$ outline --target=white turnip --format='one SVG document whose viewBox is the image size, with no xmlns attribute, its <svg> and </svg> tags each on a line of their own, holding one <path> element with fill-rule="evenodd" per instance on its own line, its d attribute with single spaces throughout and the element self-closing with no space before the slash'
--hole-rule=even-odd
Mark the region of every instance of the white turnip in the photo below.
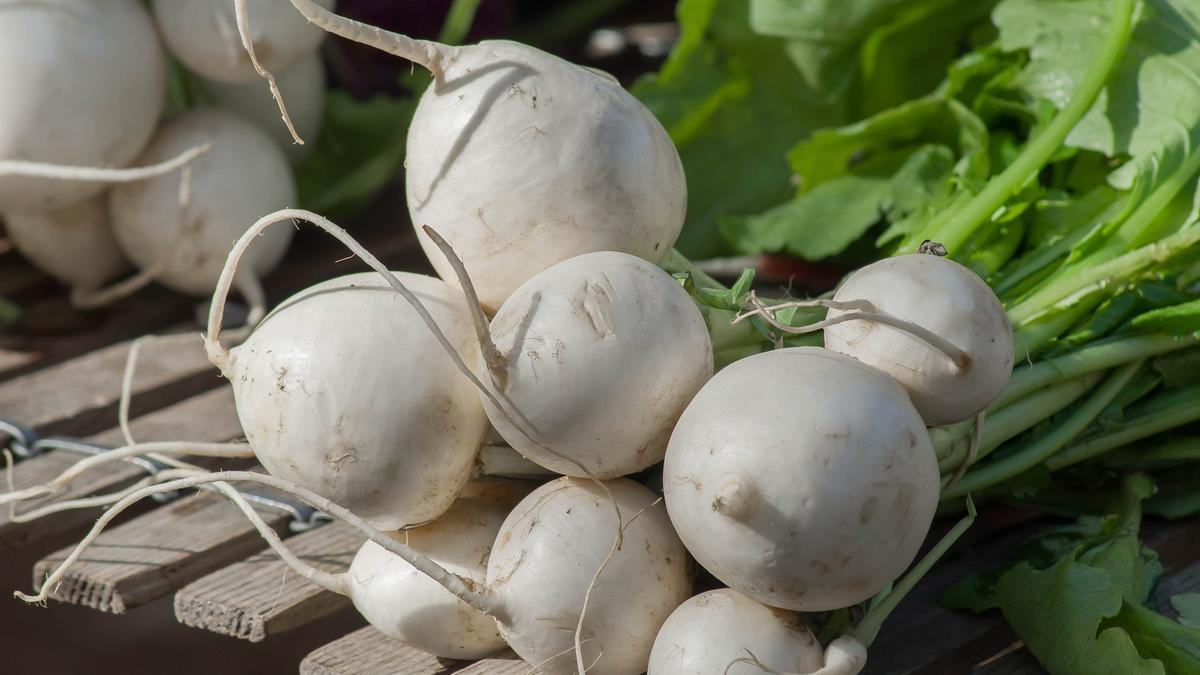
<svg viewBox="0 0 1200 675">
<path fill-rule="evenodd" d="M 690 599 L 674 611 L 658 632 L 650 658 L 648 675 L 708 675 L 718 673 L 733 675 L 757 675 L 764 672 L 833 675 L 855 675 L 865 663 L 865 648 L 853 638 L 842 638 L 826 653 L 808 627 L 792 612 L 767 607 L 737 591 L 727 588 L 704 592 Z M 852 667 L 837 668 L 847 650 L 858 656 Z"/>
<path fill-rule="evenodd" d="M 218 107 L 230 111 L 251 122 L 273 139 L 294 167 L 301 162 L 313 146 L 296 144 L 287 128 L 280 120 L 279 112 L 270 94 L 257 82 L 238 84 L 208 81 L 205 87 Z M 278 86 L 289 102 L 289 111 L 298 134 L 305 138 L 315 138 L 320 130 L 324 111 L 326 89 L 325 68 L 319 53 L 315 51 L 278 76 Z"/>
<path fill-rule="evenodd" d="M 257 74 L 242 46 L 232 0 L 154 0 L 152 4 L 155 17 L 169 50 L 193 71 L 211 80 L 233 83 L 247 83 L 256 80 Z M 285 72 L 316 50 L 324 37 L 324 32 L 309 25 L 296 13 L 287 0 L 253 0 L 247 7 L 253 42 L 259 60 L 272 71 Z M 332 8 L 335 0 L 315 0 L 323 7 Z"/>
<path fill-rule="evenodd" d="M 825 347 L 849 355 L 890 375 L 905 387 L 927 425 L 936 426 L 964 421 L 983 411 L 1007 385 L 1014 361 L 1012 333 L 1007 314 L 991 288 L 971 270 L 947 258 L 922 252 L 885 259 L 865 266 L 848 277 L 833 297 L 834 302 L 869 302 L 876 317 L 832 323 L 824 329 Z M 955 358 L 903 326 L 879 320 L 879 313 L 919 326 L 961 350 L 962 357 Z M 836 322 L 859 310 L 833 308 L 827 318 Z"/>
<path fill-rule="evenodd" d="M 205 296 L 213 291 L 232 242 L 246 229 L 247 224 L 262 214 L 288 205 L 297 199 L 291 171 L 279 148 L 261 131 L 233 114 L 215 109 L 195 109 L 165 123 L 140 159 L 147 164 L 178 154 L 181 150 L 208 142 L 212 150 L 192 163 L 187 204 L 180 205 L 180 178 L 168 175 L 115 187 L 110 196 L 111 221 L 118 240 L 128 257 L 142 269 L 157 267 L 156 280 L 180 292 Z M 256 302 L 261 293 L 258 280 L 276 266 L 285 253 L 293 231 L 287 228 L 278 228 L 265 235 L 243 267 L 238 287 Z"/>
<path fill-rule="evenodd" d="M 819 348 L 788 348 L 756 355 L 737 361 L 713 377 L 688 405 L 673 433 L 666 452 L 663 482 L 667 508 L 681 539 L 702 566 L 727 585 L 767 605 L 802 611 L 820 611 L 846 607 L 871 597 L 897 578 L 913 560 L 931 524 L 939 494 L 939 470 L 925 425 L 902 388 L 888 376 L 849 357 Z"/>
<path fill-rule="evenodd" d="M 165 95 L 165 61 L 152 22 L 142 3 L 135 0 L 0 0 L 0 160 L 18 160 L 55 165 L 98 167 L 122 167 L 134 160 L 150 138 L 159 119 Z M 9 177 L 0 178 L 0 212 L 36 213 L 59 209 L 103 191 L 103 183 L 47 177 Z"/>
<path fill-rule="evenodd" d="M 442 347 L 410 306 L 372 272 L 344 276 L 312 286 L 289 299 L 271 312 L 245 341 L 216 362 L 232 384 L 240 421 L 257 458 L 272 474 L 296 482 L 349 507 L 381 529 L 391 530 L 432 520 L 448 509 L 466 482 L 488 425 L 475 389 L 442 353 Z M 455 288 L 434 277 L 397 272 L 404 284 L 413 290 L 458 350 L 469 353 L 477 349 L 462 297 Z"/>
<path fill-rule="evenodd" d="M 560 261 L 591 251 L 622 251 L 656 262 L 668 253 L 682 227 L 686 204 L 686 187 L 680 158 L 666 131 L 648 110 L 612 78 L 519 43 L 493 40 L 466 47 L 453 47 L 391 33 L 337 16 L 308 0 L 292 2 L 311 22 L 333 33 L 371 45 L 410 60 L 430 70 L 435 80 L 422 96 L 408 131 L 406 186 L 409 210 L 422 244 L 439 274 L 449 281 L 456 277 L 419 226 L 432 224 L 462 255 L 485 308 L 492 312 L 525 280 Z"/>
<path fill-rule="evenodd" d="M 109 221 L 106 193 L 48 212 L 13 212 L 6 215 L 5 223 L 8 235 L 17 251 L 30 260 L 35 266 L 71 287 L 85 291 L 96 289 L 128 269 L 129 265 L 118 244 Z"/>
<path fill-rule="evenodd" d="M 502 362 L 491 369 L 493 390 L 537 436 L 530 440 L 525 429 L 514 428 L 509 410 L 501 411 L 484 398 L 491 423 L 513 448 L 540 465 L 566 475 L 585 476 L 585 469 L 600 478 L 616 477 L 645 469 L 661 460 L 673 426 L 686 405 L 713 373 L 712 348 L 704 319 L 687 293 L 667 272 L 636 256 L 613 251 L 583 254 L 557 264 L 526 281 L 509 297 L 491 322 L 489 330 Z"/>
</svg>

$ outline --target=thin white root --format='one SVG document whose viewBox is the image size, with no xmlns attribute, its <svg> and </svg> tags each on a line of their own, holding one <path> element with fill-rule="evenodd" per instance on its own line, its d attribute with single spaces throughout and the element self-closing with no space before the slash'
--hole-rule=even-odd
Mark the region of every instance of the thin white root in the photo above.
<svg viewBox="0 0 1200 675">
<path fill-rule="evenodd" d="M 465 296 L 482 354 L 492 380 L 493 386 L 499 391 L 504 391 L 507 379 L 508 360 L 497 348 L 491 335 L 489 322 L 481 306 L 477 292 L 463 263 L 452 247 L 438 232 L 428 225 L 424 225 L 423 230 L 439 248 L 444 257 L 454 270 Z"/>
<path fill-rule="evenodd" d="M 750 299 L 755 308 L 738 314 L 731 323 L 737 323 L 753 315 L 761 316 L 770 325 L 780 331 L 791 334 L 807 334 L 841 323 L 858 320 L 870 321 L 904 331 L 924 341 L 941 352 L 960 370 L 970 369 L 973 360 L 970 354 L 939 335 L 921 326 L 879 310 L 866 300 L 843 302 L 828 300 L 796 301 L 766 308 L 752 292 Z M 808 325 L 796 327 L 783 324 L 773 314 L 785 308 L 820 306 L 849 312 Z"/>
<path fill-rule="evenodd" d="M 268 475 L 245 471 L 227 471 L 190 476 L 143 488 L 125 497 L 104 513 L 71 553 L 45 580 L 39 593 L 33 596 L 18 591 L 14 596 L 28 603 L 43 602 L 75 563 L 115 517 L 141 499 L 162 492 L 171 492 L 214 483 L 253 482 L 287 492 L 316 508 L 356 528 L 377 544 L 396 555 L 470 605 L 492 616 L 503 610 L 498 599 L 474 582 L 449 572 L 426 557 L 375 528 L 348 510 L 304 488 Z"/>
<path fill-rule="evenodd" d="M 0 177 L 9 177 L 13 176 L 107 183 L 123 183 L 140 181 L 166 174 L 178 170 L 210 150 L 211 143 L 191 148 L 174 158 L 158 164 L 139 167 L 118 169 L 114 168 L 67 166 L 21 160 L 0 160 Z"/>
<path fill-rule="evenodd" d="M 830 642 L 825 649 L 823 667 L 808 673 L 791 673 L 775 669 L 763 663 L 749 649 L 744 649 L 748 656 L 735 659 L 728 664 L 723 672 L 727 675 L 733 665 L 744 664 L 751 665 L 770 675 L 857 675 L 865 666 L 867 658 L 867 650 L 865 645 L 854 636 L 842 635 Z"/>
<path fill-rule="evenodd" d="M 592 577 L 586 590 L 574 636 L 574 648 L 576 656 L 576 664 L 580 675 L 584 675 L 591 666 L 585 667 L 582 649 L 582 634 L 584 623 L 592 593 L 595 588 L 602 573 L 619 549 L 621 538 L 617 537 L 614 541 L 607 556 Z M 664 499 L 659 497 L 649 505 L 639 510 L 631 517 L 628 523 L 621 524 L 618 519 L 618 527 L 621 534 L 643 513 L 656 505 Z M 592 661 L 594 667 L 596 661 Z"/>
<path fill-rule="evenodd" d="M 139 489 L 162 481 L 171 480 L 203 472 L 205 470 L 198 467 L 191 469 L 168 469 L 146 477 L 134 484 L 118 491 L 78 499 L 56 502 L 25 512 L 16 512 L 16 502 L 9 503 L 9 520 L 16 523 L 27 523 L 60 512 L 102 507 L 116 502 Z"/>
<path fill-rule="evenodd" d="M 252 65 L 260 77 L 267 80 L 271 94 L 277 105 L 281 114 L 281 118 L 288 130 L 295 144 L 303 145 L 304 141 L 297 133 L 283 100 L 281 92 L 273 75 L 264 68 L 257 59 L 254 47 L 244 0 L 234 0 L 234 6 L 238 31 L 243 46 Z"/>
<path fill-rule="evenodd" d="M 87 457 L 76 463 L 48 482 L 0 495 L 0 504 L 39 498 L 53 494 L 84 473 L 104 464 L 136 457 L 154 455 L 156 459 L 162 458 L 168 464 L 174 465 L 177 460 L 167 457 L 162 453 L 223 458 L 252 458 L 253 454 L 248 444 L 242 443 L 195 443 L 172 441 L 135 444 L 118 448 Z M 178 467 L 195 470 L 199 467 L 179 462 Z"/>
<path fill-rule="evenodd" d="M 978 413 L 975 417 L 967 455 L 951 478 L 941 487 L 943 491 L 947 490 L 961 479 L 966 472 L 974 463 L 977 459 L 981 441 L 983 429 L 986 417 L 986 410 Z"/>
<path fill-rule="evenodd" d="M 181 171 L 178 197 L 179 219 L 176 234 L 170 245 L 154 263 L 128 278 L 103 289 L 90 289 L 72 288 L 69 301 L 74 307 L 85 309 L 100 307 L 128 296 L 150 284 L 172 264 L 183 242 L 194 228 L 188 227 L 186 214 L 190 203 L 191 167 L 184 166 Z"/>
<path fill-rule="evenodd" d="M 418 40 L 344 17 L 325 9 L 310 0 L 291 0 L 294 7 L 311 23 L 328 32 L 414 62 L 428 69 L 437 79 L 441 77 L 443 70 L 443 62 L 453 48 L 434 41 Z M 236 0 L 240 3 L 245 0 Z"/>
</svg>

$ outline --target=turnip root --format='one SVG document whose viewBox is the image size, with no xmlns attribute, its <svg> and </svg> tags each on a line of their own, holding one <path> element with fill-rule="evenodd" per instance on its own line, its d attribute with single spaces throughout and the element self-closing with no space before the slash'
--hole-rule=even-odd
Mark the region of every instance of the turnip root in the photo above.
<svg viewBox="0 0 1200 675">
<path fill-rule="evenodd" d="M 905 328 L 869 319 L 843 321 L 824 328 L 825 347 L 852 356 L 892 376 L 906 389 L 927 425 L 936 426 L 964 421 L 983 411 L 1006 386 L 1014 364 L 1012 332 L 1006 312 L 989 286 L 969 269 L 945 257 L 919 253 L 885 259 L 862 268 L 848 277 L 833 297 L 836 302 L 867 301 L 879 312 L 926 329 L 960 349 L 967 358 L 957 360 Z M 830 309 L 828 320 L 835 320 L 856 310 Z"/>
<path fill-rule="evenodd" d="M 615 251 L 584 254 L 557 264 L 526 281 L 509 297 L 491 322 L 490 331 L 503 363 L 492 365 L 492 388 L 537 434 L 536 442 L 514 426 L 507 411 L 500 411 L 485 398 L 484 405 L 495 428 L 512 447 L 536 463 L 557 472 L 575 476 L 587 475 L 573 460 L 600 479 L 623 476 L 661 462 L 671 430 L 686 405 L 713 373 L 712 349 L 704 319 L 689 296 L 669 274 L 639 257 Z"/>
<path fill-rule="evenodd" d="M 445 658 L 478 659 L 503 649 L 505 645 L 494 619 L 467 604 L 399 557 L 368 540 L 358 552 L 344 578 L 344 588 L 362 615 L 378 630 L 417 649 Z M 517 502 L 529 491 L 526 484 L 509 481 L 469 482 L 461 496 L 448 511 L 432 523 L 398 533 L 397 539 L 452 572 L 481 584 L 485 583 L 487 561 L 501 525 Z"/>
<path fill-rule="evenodd" d="M 566 477 L 543 485 L 521 501 L 501 526 L 488 563 L 487 584 L 482 585 L 446 570 L 422 554 L 372 527 L 355 513 L 304 488 L 267 474 L 226 471 L 214 473 L 203 472 L 134 491 L 105 512 L 62 564 L 46 578 L 38 595 L 16 594 L 26 602 L 41 602 L 108 524 L 131 505 L 151 494 L 210 484 L 235 501 L 282 558 L 322 585 L 338 583 L 333 576 L 300 562 L 228 482 L 251 482 L 290 492 L 311 505 L 359 529 L 374 543 L 403 559 L 472 606 L 496 618 L 505 641 L 521 656 L 547 674 L 576 672 L 573 643 L 585 597 L 594 592 L 582 631 L 584 657 L 594 675 L 640 673 L 646 668 L 655 634 L 667 617 L 691 592 L 688 558 L 653 492 L 629 480 L 616 480 L 605 484 L 623 510 L 624 546 L 617 551 L 596 534 L 616 525 L 605 491 L 588 482 Z"/>
<path fill-rule="evenodd" d="M 213 97 L 218 107 L 230 111 L 251 122 L 275 141 L 293 166 L 298 165 L 313 146 L 295 144 L 286 126 L 281 123 L 278 110 L 270 94 L 256 82 L 245 84 L 233 84 L 216 81 L 208 81 L 205 88 Z M 279 74 L 278 85 L 289 102 L 289 111 L 298 134 L 305 138 L 315 138 L 320 130 L 323 116 L 326 90 L 325 68 L 319 52 L 313 52 L 288 70 Z"/>
<path fill-rule="evenodd" d="M 263 132 L 230 113 L 214 109 L 196 109 L 165 123 L 140 160 L 148 164 L 179 153 L 182 149 L 211 142 L 211 151 L 193 163 L 190 179 L 190 198 L 181 213 L 178 177 L 163 176 L 114 188 L 110 200 L 111 221 L 120 245 L 131 260 L 142 269 L 158 266 L 156 280 L 178 291 L 195 295 L 209 295 L 215 286 L 231 243 L 245 230 L 246 224 L 263 213 L 294 203 L 296 194 L 290 169 L 281 152 Z M 238 281 L 243 292 L 255 297 L 261 294 L 258 279 L 276 266 L 285 253 L 293 232 L 286 228 L 279 228 L 263 236 Z"/>
<path fill-rule="evenodd" d="M 833 675 L 855 675 L 865 663 L 865 647 L 852 638 L 840 638 L 827 655 L 807 626 L 794 613 L 767 607 L 734 590 L 726 588 L 705 592 L 690 599 L 674 611 L 659 631 L 651 654 L 648 675 L 707 675 L 718 673 L 733 675 L 756 675 L 764 672 Z M 854 654 L 861 656 L 853 666 L 838 668 L 848 645 Z"/>
<path fill-rule="evenodd" d="M 129 265 L 118 244 L 109 221 L 107 195 L 101 194 L 50 212 L 13 212 L 6 215 L 6 229 L 13 246 L 35 266 L 64 283 L 75 288 L 86 290 L 96 289 L 128 269 Z"/>
<path fill-rule="evenodd" d="M 503 524 L 488 563 L 487 588 L 496 595 L 502 611 L 496 615 L 504 638 L 517 654 L 546 673 L 571 673 L 576 663 L 572 640 L 594 575 L 610 553 L 611 543 L 604 535 L 618 525 L 607 494 L 588 480 L 565 477 L 542 485 L 518 504 Z M 646 666 L 655 634 L 670 613 L 690 595 L 691 582 L 688 558 L 663 509 L 649 489 L 622 478 L 605 483 L 622 512 L 623 544 L 596 580 L 581 633 L 582 659 L 592 673 L 641 673 Z"/>
<path fill-rule="evenodd" d="M 231 83 L 247 83 L 257 80 L 257 72 L 248 59 L 239 36 L 232 0 L 153 0 L 154 14 L 169 50 L 192 70 L 208 79 Z M 280 72 L 286 71 L 317 50 L 324 36 L 323 32 L 307 24 L 285 0 L 253 0 L 247 7 L 253 41 L 258 59 L 270 70 Z M 332 8 L 335 0 L 315 0 L 323 7 Z"/>
<path fill-rule="evenodd" d="M 494 311 L 525 280 L 560 261 L 591 251 L 622 251 L 657 263 L 668 252 L 683 226 L 687 193 L 681 161 L 668 135 L 651 113 L 611 77 L 573 64 L 524 44 L 489 40 L 474 46 L 454 47 L 398 35 L 340 17 L 307 0 L 291 0 L 311 22 L 331 32 L 411 60 L 431 71 L 435 80 L 421 98 L 408 132 L 406 188 L 410 213 L 423 246 L 440 276 L 450 281 L 456 277 L 419 226 L 430 223 L 460 252 L 487 311 Z"/>
<path fill-rule="evenodd" d="M 308 288 L 282 303 L 218 366 L 232 384 L 243 429 L 260 462 L 274 475 L 296 482 L 349 507 L 378 527 L 391 530 L 432 520 L 450 508 L 467 479 L 488 425 L 475 389 L 441 353 L 442 347 L 411 308 L 372 272 L 343 276 Z M 418 297 L 459 350 L 468 353 L 478 350 L 460 293 L 440 279 L 415 274 L 395 273 Z"/>
<path fill-rule="evenodd" d="M 931 523 L 939 497 L 939 474 L 935 454 L 924 424 L 902 388 L 890 377 L 847 356 L 820 348 L 778 349 L 736 361 L 710 380 L 687 407 L 672 435 L 666 452 L 663 481 L 667 508 L 681 539 L 700 564 L 724 583 L 766 605 L 802 611 L 821 611 L 847 607 L 874 595 L 899 576 L 913 560 Z"/>
<path fill-rule="evenodd" d="M 19 160 L 58 165 L 101 167 L 123 167 L 135 158 L 152 135 L 160 115 L 165 95 L 165 61 L 149 15 L 138 0 L 0 0 L 0 125 L 0 160 Z M 34 213 L 60 209 L 104 190 L 100 183 L 52 178 L 8 176 L 0 180 L 0 213 Z"/>
</svg>

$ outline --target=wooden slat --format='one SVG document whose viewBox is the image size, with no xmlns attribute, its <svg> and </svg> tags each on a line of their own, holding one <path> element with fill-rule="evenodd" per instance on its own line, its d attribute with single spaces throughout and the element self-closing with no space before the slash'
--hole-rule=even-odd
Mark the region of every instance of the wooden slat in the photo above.
<svg viewBox="0 0 1200 675">
<path fill-rule="evenodd" d="M 299 669 L 300 675 L 356 675 L 394 673 L 429 675 L 439 675 L 459 671 L 468 662 L 444 660 L 403 645 L 368 626 L 313 651 L 302 662 Z"/>
<path fill-rule="evenodd" d="M 119 398 L 123 371 L 131 342 L 122 342 L 85 355 L 66 363 L 51 366 L 0 384 L 0 416 L 19 422 L 33 428 L 53 427 L 60 430 L 71 426 L 71 421 L 108 411 L 101 423 L 91 422 L 91 428 L 81 429 L 79 423 L 69 431 L 76 434 L 94 433 L 112 426 L 116 423 L 116 404 Z M 199 338 L 190 340 L 178 337 L 149 342 L 142 347 L 132 393 L 136 396 L 198 373 L 211 372 L 212 387 L 220 383 L 219 374 L 207 360 Z"/>
<path fill-rule="evenodd" d="M 325 590 L 295 574 L 273 552 L 265 551 L 193 582 L 175 594 L 174 605 L 176 618 L 183 624 L 242 639 L 257 642 L 328 615 L 351 604 L 347 598 Z M 298 556 L 317 567 L 330 572 L 338 572 L 346 570 L 365 538 L 358 531 L 340 523 L 332 523 L 286 540 L 288 545 Z"/>
<path fill-rule="evenodd" d="M 216 442 L 230 440 L 241 434 L 230 387 L 222 387 L 132 421 L 131 426 L 135 439 L 146 441 L 181 439 Z M 63 512 L 28 523 L 15 523 L 10 520 L 7 509 L 0 509 L 0 551 L 17 547 L 78 526 L 95 519 L 96 510 L 80 510 Z M 135 482 L 143 473 L 136 466 L 122 462 L 102 466 L 82 476 L 64 491 L 54 496 L 54 500 L 71 499 L 115 490 Z M 62 451 L 52 451 L 20 463 L 13 468 L 13 479 L 17 489 L 48 481 L 80 459 L 81 455 Z M 92 441 L 111 445 L 120 443 L 120 431 L 113 429 L 92 437 Z M 38 500 L 22 504 L 22 510 L 32 509 L 45 504 L 50 500 Z M 7 473 L 0 470 L 0 478 L 4 478 L 3 489 L 7 491 Z"/>
<path fill-rule="evenodd" d="M 501 656 L 475 662 L 463 669 L 458 671 L 459 675 L 527 675 L 531 669 L 530 665 L 510 651 Z"/>
<path fill-rule="evenodd" d="M 266 546 L 259 534 L 236 506 L 223 497 L 205 492 L 177 501 L 104 532 L 69 571 L 50 596 L 56 600 L 118 614 L 160 598 L 197 579 Z M 72 551 L 70 546 L 39 561 L 35 566 L 33 575 L 35 587 Z M 288 518 L 279 512 L 262 509 L 261 513 L 268 524 L 279 532 L 284 532 Z"/>
</svg>

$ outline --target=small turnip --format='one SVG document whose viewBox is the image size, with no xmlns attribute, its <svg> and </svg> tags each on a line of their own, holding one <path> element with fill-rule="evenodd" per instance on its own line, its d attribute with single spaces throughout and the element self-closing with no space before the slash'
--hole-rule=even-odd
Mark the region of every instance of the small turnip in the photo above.
<svg viewBox="0 0 1200 675">
<path fill-rule="evenodd" d="M 1013 366 L 1013 340 L 1008 316 L 991 288 L 971 270 L 947 258 L 922 252 L 885 259 L 865 266 L 848 277 L 834 295 L 834 302 L 868 301 L 875 311 L 926 329 L 962 352 L 958 359 L 905 327 L 869 318 L 832 323 L 857 310 L 831 308 L 824 333 L 825 347 L 853 357 L 892 376 L 905 388 L 927 425 L 936 426 L 964 421 L 983 411 L 1007 385 Z"/>
<path fill-rule="evenodd" d="M 774 607 L 810 612 L 843 608 L 870 598 L 898 577 L 913 560 L 931 524 L 939 495 L 939 470 L 926 428 L 904 391 L 892 378 L 845 355 L 817 348 L 787 348 L 759 354 L 737 361 L 713 377 L 690 403 L 673 432 L 666 452 L 663 481 L 667 509 L 682 540 L 699 563 L 722 582 L 758 601 Z"/>
<path fill-rule="evenodd" d="M 124 167 L 134 160 L 149 140 L 159 120 L 165 95 L 165 60 L 152 23 L 142 3 L 135 0 L 0 0 L 0 153 L 0 160 L 18 160 L 63 166 Z M 103 183 L 56 178 L 7 176 L 0 179 L 0 213 L 36 213 L 60 209 L 103 191 Z"/>
<path fill-rule="evenodd" d="M 737 591 L 727 588 L 704 592 L 690 599 L 674 611 L 659 631 L 651 654 L 648 675 L 757 675 L 764 672 L 833 675 L 855 675 L 865 663 L 866 649 L 854 638 L 839 638 L 825 651 L 810 630 L 794 613 L 767 607 Z M 857 658 L 846 659 L 847 654 Z"/>
<path fill-rule="evenodd" d="M 15 248 L 38 268 L 75 289 L 86 291 L 97 289 L 130 268 L 119 246 L 108 218 L 107 194 L 101 194 L 53 211 L 33 213 L 15 212 L 7 214 L 5 221 L 7 233 Z"/>
<path fill-rule="evenodd" d="M 524 280 L 561 261 L 591 251 L 622 251 L 656 262 L 665 256 L 680 232 L 686 209 L 686 187 L 681 161 L 670 137 L 653 115 L 613 78 L 526 45 L 505 41 L 489 41 L 460 48 L 411 38 L 339 17 L 308 0 L 291 0 L 307 19 L 325 30 L 411 60 L 430 70 L 435 80 L 421 97 L 408 131 L 406 186 L 409 210 L 423 247 L 442 278 L 454 280 L 454 270 L 439 256 L 435 244 L 418 228 L 432 224 L 461 254 L 485 308 L 493 312 Z"/>
<path fill-rule="evenodd" d="M 503 649 L 505 644 L 494 619 L 475 609 L 397 556 L 371 541 L 366 541 L 357 553 L 338 591 L 350 596 L 359 612 L 379 631 L 417 649 L 443 658 L 478 659 Z M 510 481 L 469 482 L 460 497 L 447 512 L 431 523 L 398 533 L 395 538 L 449 571 L 482 584 L 486 581 L 487 562 L 500 527 L 514 506 L 529 490 L 527 484 Z"/>
<path fill-rule="evenodd" d="M 712 348 L 704 319 L 684 289 L 668 273 L 638 257 L 616 251 L 584 254 L 557 264 L 528 280 L 509 297 L 491 322 L 489 331 L 503 361 L 491 382 L 495 395 L 516 412 L 500 411 L 485 396 L 484 405 L 495 428 L 513 448 L 540 465 L 562 474 L 585 476 L 584 468 L 603 480 L 639 471 L 661 461 L 672 428 L 684 408 L 713 372 Z M 527 427 L 517 430 L 511 420 L 515 413 Z M 528 438 L 527 429 L 536 430 L 536 439 Z"/>
<path fill-rule="evenodd" d="M 248 83 L 256 80 L 257 74 L 242 46 L 232 0 L 152 0 L 154 14 L 169 50 L 189 68 L 208 79 L 231 83 Z M 257 56 L 268 69 L 281 73 L 296 65 L 305 57 L 316 51 L 324 36 L 323 32 L 307 24 L 285 0 L 254 0 L 248 4 L 249 23 Z M 333 8 L 335 0 L 315 0 L 322 7 Z"/>
<path fill-rule="evenodd" d="M 262 131 L 230 113 L 214 109 L 194 109 L 164 124 L 141 158 L 140 163 L 153 163 L 200 144 L 211 144 L 211 150 L 192 164 L 188 200 L 181 210 L 178 176 L 167 175 L 115 187 L 110 196 L 111 221 L 119 242 L 128 257 L 140 268 L 159 267 L 155 279 L 177 291 L 200 296 L 212 293 L 232 242 L 261 214 L 287 206 L 297 199 L 290 168 L 280 150 Z M 289 228 L 278 228 L 266 234 L 245 263 L 239 280 L 243 292 L 257 296 L 258 279 L 274 268 L 284 256 L 293 232 Z"/>
</svg>

